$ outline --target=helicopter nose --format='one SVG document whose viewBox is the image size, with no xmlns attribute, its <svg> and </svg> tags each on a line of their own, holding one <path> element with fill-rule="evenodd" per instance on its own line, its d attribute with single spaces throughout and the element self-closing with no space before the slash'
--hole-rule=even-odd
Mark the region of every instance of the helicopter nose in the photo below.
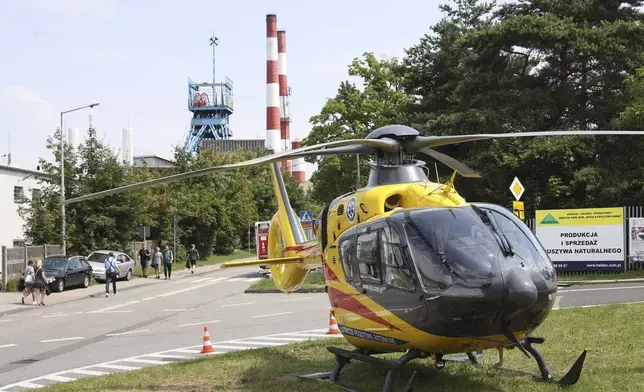
<svg viewBox="0 0 644 392">
<path fill-rule="evenodd" d="M 530 274 L 525 269 L 516 267 L 509 270 L 504 278 L 507 291 L 507 299 L 510 306 L 510 313 L 515 311 L 529 308 L 535 304 L 538 298 L 538 291 Z"/>
</svg>

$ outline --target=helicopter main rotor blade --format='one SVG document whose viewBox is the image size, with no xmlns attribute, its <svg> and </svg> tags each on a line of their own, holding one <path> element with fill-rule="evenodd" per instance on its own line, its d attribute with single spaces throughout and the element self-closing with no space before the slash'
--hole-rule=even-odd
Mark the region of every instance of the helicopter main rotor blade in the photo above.
<svg viewBox="0 0 644 392">
<path fill-rule="evenodd" d="M 452 136 L 419 136 L 414 139 L 403 142 L 406 150 L 411 153 L 419 151 L 426 147 L 434 147 L 460 143 L 487 139 L 506 138 L 531 137 L 548 136 L 572 136 L 579 135 L 583 136 L 598 135 L 644 135 L 644 131 L 604 131 L 587 130 L 583 131 L 554 131 L 532 132 L 520 132 L 510 133 L 488 134 L 456 135 Z"/>
<path fill-rule="evenodd" d="M 351 145 L 349 146 L 337 147 L 320 150 L 303 152 L 294 154 L 289 156 L 289 158 L 305 157 L 312 156 L 328 155 L 345 154 L 371 154 L 375 148 L 362 145 Z"/>
<path fill-rule="evenodd" d="M 399 149 L 400 145 L 397 141 L 390 139 L 350 139 L 319 144 L 256 158 L 250 160 L 237 163 L 210 167 L 151 180 L 110 189 L 78 197 L 65 200 L 64 204 L 70 204 L 134 190 L 177 181 L 189 178 L 246 167 L 277 162 L 289 159 L 302 153 L 309 152 L 313 155 L 316 153 L 324 154 L 327 147 L 339 147 L 357 145 L 364 145 L 389 151 L 395 151 Z"/>
<path fill-rule="evenodd" d="M 476 172 L 461 162 L 445 154 L 439 152 L 427 147 L 420 150 L 420 153 L 424 154 L 442 163 L 451 168 L 464 177 L 469 178 L 481 178 L 481 175 Z"/>
</svg>

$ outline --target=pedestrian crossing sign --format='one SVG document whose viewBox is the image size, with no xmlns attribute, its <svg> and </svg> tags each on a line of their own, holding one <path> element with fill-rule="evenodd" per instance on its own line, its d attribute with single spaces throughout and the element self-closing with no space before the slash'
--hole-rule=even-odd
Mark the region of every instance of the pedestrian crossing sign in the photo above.
<svg viewBox="0 0 644 392">
<path fill-rule="evenodd" d="M 302 222 L 313 222 L 313 212 L 310 210 L 306 210 L 304 211 L 300 211 L 299 215 L 301 223 Z"/>
</svg>

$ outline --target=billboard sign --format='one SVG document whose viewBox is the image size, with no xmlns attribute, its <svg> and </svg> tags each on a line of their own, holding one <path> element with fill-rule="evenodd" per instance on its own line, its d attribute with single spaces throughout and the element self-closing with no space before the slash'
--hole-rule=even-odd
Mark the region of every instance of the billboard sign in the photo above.
<svg viewBox="0 0 644 392">
<path fill-rule="evenodd" d="M 644 218 L 629 218 L 629 256 L 634 257 L 640 258 L 644 258 Z"/>
<path fill-rule="evenodd" d="M 536 235 L 543 245 L 557 270 L 564 271 L 617 271 L 624 270 L 625 262 L 624 217 L 623 207 L 609 208 L 571 209 L 555 210 L 536 210 Z"/>
<path fill-rule="evenodd" d="M 268 238 L 269 234 L 270 222 L 268 221 L 264 221 L 255 223 L 256 242 L 257 258 L 260 260 L 268 259 Z"/>
</svg>

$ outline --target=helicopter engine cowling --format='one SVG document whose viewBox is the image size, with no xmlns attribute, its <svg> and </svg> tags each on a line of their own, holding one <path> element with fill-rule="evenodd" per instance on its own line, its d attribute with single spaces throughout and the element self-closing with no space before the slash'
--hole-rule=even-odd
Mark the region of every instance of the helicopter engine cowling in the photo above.
<svg viewBox="0 0 644 392">
<path fill-rule="evenodd" d="M 273 282 L 278 289 L 288 293 L 296 291 L 302 285 L 309 273 L 309 267 L 298 264 L 277 264 L 270 267 Z M 282 236 L 277 213 L 272 220 L 269 230 L 268 259 L 287 257 L 287 252 L 283 245 Z"/>
</svg>

